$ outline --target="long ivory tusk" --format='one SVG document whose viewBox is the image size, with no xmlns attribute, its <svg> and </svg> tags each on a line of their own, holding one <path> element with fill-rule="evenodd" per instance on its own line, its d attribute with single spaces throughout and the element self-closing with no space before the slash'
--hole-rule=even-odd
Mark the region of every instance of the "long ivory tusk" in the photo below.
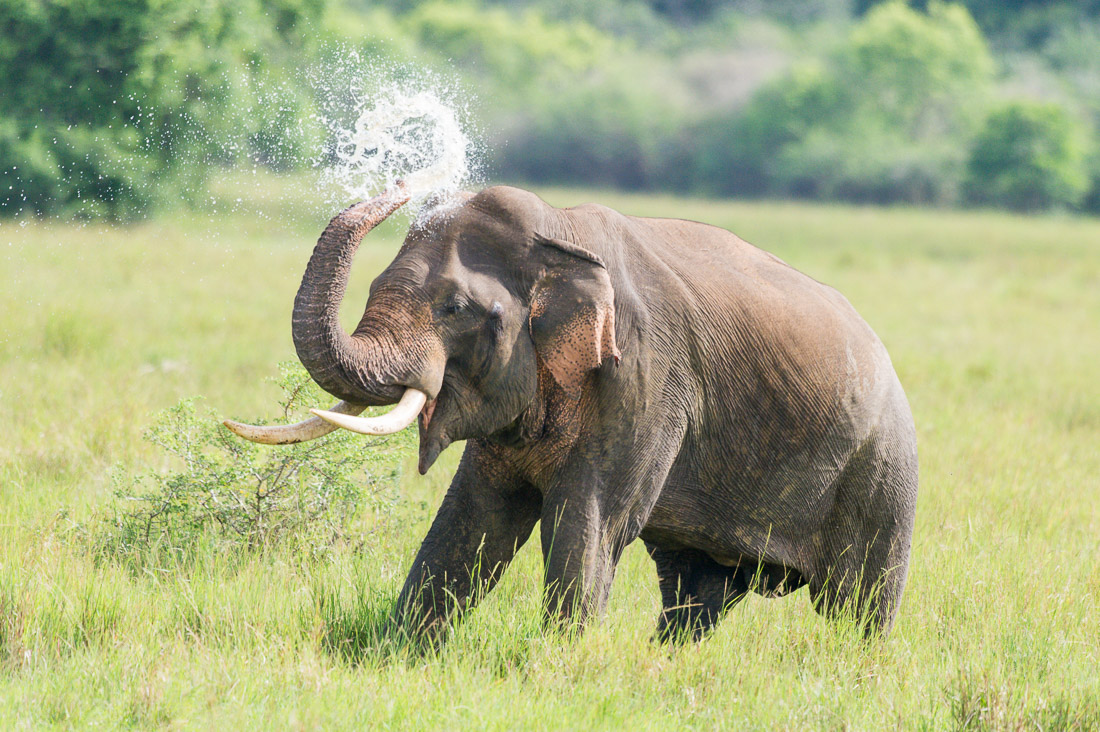
<svg viewBox="0 0 1100 732">
<path fill-rule="evenodd" d="M 427 395 L 420 391 L 412 388 L 407 388 L 398 404 L 389 412 L 378 417 L 366 418 L 330 411 L 315 409 L 309 410 L 314 414 L 332 424 L 357 433 L 371 435 L 387 435 L 400 431 L 414 422 L 426 403 Z"/>
<path fill-rule="evenodd" d="M 337 430 L 337 426 L 314 416 L 308 419 L 294 424 L 277 426 L 261 426 L 249 425 L 226 419 L 222 422 L 231 432 L 249 441 L 270 445 L 282 445 L 299 443 L 316 439 Z M 341 401 L 332 407 L 329 413 L 341 415 L 359 415 L 366 407 L 352 404 L 345 401 Z"/>
</svg>

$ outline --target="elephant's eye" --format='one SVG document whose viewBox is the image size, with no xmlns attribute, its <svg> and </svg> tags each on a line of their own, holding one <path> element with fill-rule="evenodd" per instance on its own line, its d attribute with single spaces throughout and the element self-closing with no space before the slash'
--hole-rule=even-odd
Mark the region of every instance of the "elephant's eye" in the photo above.
<svg viewBox="0 0 1100 732">
<path fill-rule="evenodd" d="M 455 295 L 448 298 L 444 302 L 440 309 L 442 313 L 449 315 L 453 315 L 458 313 L 465 309 L 466 304 L 464 299 L 457 295 Z"/>
</svg>

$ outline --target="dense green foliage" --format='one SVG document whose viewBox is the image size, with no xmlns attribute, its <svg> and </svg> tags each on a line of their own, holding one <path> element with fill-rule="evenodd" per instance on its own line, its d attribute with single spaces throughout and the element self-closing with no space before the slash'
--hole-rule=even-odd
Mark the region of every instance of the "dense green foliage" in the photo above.
<svg viewBox="0 0 1100 732">
<path fill-rule="evenodd" d="M 824 67 L 816 62 L 796 69 L 758 92 L 745 109 L 712 121 L 709 128 L 729 130 L 706 155 L 702 178 L 708 189 L 725 194 L 775 194 L 885 202 L 953 203 L 962 176 L 966 141 L 975 124 L 980 101 L 989 95 L 993 63 L 977 26 L 961 7 L 934 3 L 925 15 L 893 2 L 873 9 Z"/>
<path fill-rule="evenodd" d="M 459 444 L 448 449 L 426 477 L 416 475 L 416 455 L 406 454 L 393 520 L 377 524 L 362 503 L 347 529 L 366 538 L 316 555 L 286 544 L 258 553 L 199 545 L 189 561 L 150 562 L 138 571 L 91 551 L 81 532 L 130 504 L 116 497 L 112 471 L 178 473 L 183 466 L 141 437 L 159 411 L 197 393 L 220 415 L 281 417 L 280 390 L 264 380 L 294 354 L 288 324 L 293 297 L 312 244 L 330 212 L 306 209 L 313 181 L 268 177 L 255 187 L 249 174 L 215 181 L 214 196 L 245 203 L 230 214 L 187 213 L 122 227 L 31 220 L 23 227 L 0 223 L 0 391 L 0 718 L 0 728 L 405 729 L 900 729 L 1089 730 L 1100 727 L 1100 450 L 1100 393 L 1095 384 L 1100 352 L 1100 220 L 765 202 L 740 203 L 591 191 L 537 190 L 556 206 L 596 201 L 629 213 L 692 218 L 725 226 L 844 293 L 884 340 L 909 398 L 919 433 L 921 481 L 908 586 L 894 632 L 885 642 L 866 642 L 853 628 L 824 621 L 813 612 L 804 589 L 780 600 L 751 597 L 731 611 L 708 640 L 671 650 L 650 643 L 661 603 L 653 563 L 639 541 L 627 548 L 611 593 L 608 617 L 573 639 L 540 624 L 542 565 L 537 529 L 497 587 L 459 626 L 441 651 L 420 656 L 386 642 L 385 619 L 458 461 Z M 355 260 L 343 324 L 354 327 L 372 278 L 393 258 L 404 231 L 390 223 L 366 238 Z M 371 437 L 351 436 L 359 451 L 377 449 Z"/>
<path fill-rule="evenodd" d="M 538 182 L 601 184 L 622 188 L 860 201 L 1017 206 L 1002 195 L 976 196 L 985 167 L 974 164 L 979 127 L 1006 98 L 1057 106 L 1086 152 L 1086 184 L 1035 198 L 1027 207 L 1100 210 L 1100 9 L 1095 2 L 859 2 L 840 0 L 762 3 L 682 0 L 387 0 L 377 3 L 360 0 L 120 0 L 95 4 L 72 0 L 0 0 L 0 61 L 6 70 L 0 89 L 0 214 L 34 213 L 131 218 L 159 202 L 204 200 L 204 182 L 212 168 L 245 164 L 291 170 L 323 161 L 332 128 L 323 123 L 362 99 L 346 99 L 347 76 L 379 78 L 427 69 L 466 91 L 471 115 L 484 135 L 489 177 Z M 1037 169 L 1014 157 L 1000 164 L 1022 166 L 1001 176 L 1023 181 Z M 1048 189 L 1050 180 L 1026 184 Z"/>
<path fill-rule="evenodd" d="M 80 0 L 0 0 L 0 167 L 9 183 L 0 193 L 0 213 L 24 211 L 130 218 L 156 203 L 182 195 L 198 195 L 211 163 L 232 163 L 251 155 L 277 164 L 302 152 L 297 149 L 280 149 L 301 137 L 280 132 L 308 121 L 300 90 L 286 82 L 287 66 L 312 43 L 306 27 L 320 12 L 320 0 L 251 0 L 246 2 L 214 3 L 197 0 L 121 0 L 103 3 Z"/>
<path fill-rule="evenodd" d="M 968 165 L 968 195 L 975 202 L 1002 206 L 1023 211 L 1035 211 L 1057 206 L 1070 206 L 1078 204 L 1089 188 L 1083 132 L 1078 122 L 1060 107 L 1050 104 L 1013 102 L 992 111 L 975 141 Z"/>
<path fill-rule="evenodd" d="M 1037 35 L 1054 31 L 1059 25 L 1093 19 L 1100 15 L 1100 3 L 1096 0 L 959 0 L 960 4 L 967 8 L 982 25 L 991 31 L 1014 36 L 1021 40 L 1035 41 Z M 856 0 L 855 9 L 862 13 L 887 0 Z M 928 4 L 928 0 L 917 0 L 914 5 L 923 7 Z"/>
</svg>

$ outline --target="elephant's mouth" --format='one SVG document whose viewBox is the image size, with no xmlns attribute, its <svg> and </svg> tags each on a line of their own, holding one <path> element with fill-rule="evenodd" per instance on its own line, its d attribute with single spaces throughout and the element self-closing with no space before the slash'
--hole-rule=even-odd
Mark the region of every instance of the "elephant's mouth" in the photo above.
<svg viewBox="0 0 1100 732">
<path fill-rule="evenodd" d="M 434 399 L 428 400 L 419 415 L 418 425 L 419 451 L 418 470 L 422 475 L 427 473 L 442 451 L 452 443 L 452 439 L 447 433 L 447 425 L 453 416 L 447 413 L 449 409 L 453 409 L 456 402 L 453 394 L 448 395 L 449 386 L 445 380 Z"/>
<path fill-rule="evenodd" d="M 419 425 L 422 436 L 428 432 L 432 417 L 434 413 L 438 400 L 438 395 L 437 398 L 428 400 L 419 415 Z"/>
</svg>

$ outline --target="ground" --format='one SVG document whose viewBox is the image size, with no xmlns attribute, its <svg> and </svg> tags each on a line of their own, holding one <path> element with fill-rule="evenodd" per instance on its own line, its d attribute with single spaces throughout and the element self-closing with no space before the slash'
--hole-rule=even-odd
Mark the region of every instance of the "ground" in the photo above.
<svg viewBox="0 0 1100 732">
<path fill-rule="evenodd" d="M 116 505 L 110 475 L 168 463 L 140 437 L 155 412 L 193 394 L 226 416 L 276 417 L 275 363 L 293 358 L 289 324 L 292 298 L 312 244 L 331 212 L 300 204 L 303 181 L 228 179 L 203 212 L 171 214 L 129 227 L 16 220 L 0 221 L 0 426 L 0 726 L 117 726 L 395 728 L 823 728 L 1096 728 L 1100 714 L 1100 221 L 1067 217 L 692 200 L 568 190 L 540 192 L 558 206 L 593 200 L 630 213 L 694 218 L 728 228 L 845 293 L 885 342 L 911 401 L 919 433 L 921 482 L 909 583 L 894 632 L 886 641 L 864 641 L 854 628 L 825 622 L 810 610 L 804 589 L 780 600 L 747 599 L 706 642 L 671 649 L 649 642 L 660 605 L 654 570 L 640 543 L 629 548 L 616 579 L 607 618 L 578 639 L 543 630 L 539 623 L 540 563 L 536 541 L 526 547 L 500 587 L 462 625 L 442 652 L 423 655 L 381 649 L 368 638 L 393 597 L 457 462 L 457 445 L 422 479 L 408 461 L 401 521 L 370 535 L 365 550 L 316 559 L 284 552 L 237 562 L 214 554 L 190 567 L 156 567 L 139 574 L 90 556 L 81 537 Z M 405 222 L 393 222 L 369 238 L 358 258 L 344 313 L 349 324 L 358 318 L 370 280 L 394 254 Z"/>
</svg>

